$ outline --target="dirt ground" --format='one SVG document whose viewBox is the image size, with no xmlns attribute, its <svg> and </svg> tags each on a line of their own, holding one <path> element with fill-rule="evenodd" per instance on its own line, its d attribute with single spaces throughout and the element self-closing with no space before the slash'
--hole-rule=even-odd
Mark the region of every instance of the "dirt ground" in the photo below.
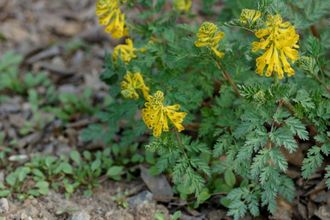
<svg viewBox="0 0 330 220">
<path fill-rule="evenodd" d="M 105 219 L 112 220 L 153 220 L 157 212 L 163 213 L 166 218 L 169 218 L 168 211 L 163 205 L 159 205 L 152 201 L 145 201 L 139 204 L 131 203 L 128 208 L 121 208 L 113 199 L 117 192 L 121 192 L 133 186 L 133 183 L 129 186 L 122 183 L 108 183 L 94 192 L 93 196 L 89 197 L 82 196 L 78 191 L 72 198 L 67 199 L 61 194 L 53 192 L 49 193 L 49 195 L 35 199 L 28 199 L 23 202 L 9 202 L 9 210 L 6 214 L 7 219 L 12 219 L 31 220 L 29 219 L 44 220 L 69 219 L 76 220 L 85 220 L 89 219 L 94 220 L 101 220 Z"/>
</svg>

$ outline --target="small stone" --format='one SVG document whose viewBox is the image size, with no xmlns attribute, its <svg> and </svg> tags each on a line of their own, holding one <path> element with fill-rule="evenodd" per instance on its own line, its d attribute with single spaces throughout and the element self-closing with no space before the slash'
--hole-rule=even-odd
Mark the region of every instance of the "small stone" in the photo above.
<svg viewBox="0 0 330 220">
<path fill-rule="evenodd" d="M 171 187 L 167 179 L 164 175 L 153 176 L 149 174 L 149 170 L 146 168 L 142 166 L 140 166 L 141 173 L 141 177 L 144 182 L 147 186 L 153 195 L 153 199 L 157 201 L 165 202 L 169 202 L 173 197 L 173 192 Z"/>
<path fill-rule="evenodd" d="M 23 220 L 29 220 L 32 218 L 29 216 L 24 212 L 22 212 L 20 216 L 20 219 Z"/>
<path fill-rule="evenodd" d="M 209 220 L 213 220 L 222 219 L 226 217 L 226 212 L 223 210 L 213 210 L 209 212 L 208 212 L 207 216 Z"/>
<path fill-rule="evenodd" d="M 127 201 L 130 207 L 133 208 L 140 204 L 149 203 L 153 200 L 153 194 L 146 190 L 140 193 L 129 198 L 128 197 L 128 201 Z"/>
<path fill-rule="evenodd" d="M 321 206 L 317 211 L 316 210 L 314 214 L 322 220 L 329 220 L 330 218 L 330 206 L 326 205 L 323 206 Z"/>
<path fill-rule="evenodd" d="M 90 216 L 87 212 L 83 211 L 79 211 L 81 212 L 77 212 L 73 214 L 70 220 L 90 220 Z"/>
<path fill-rule="evenodd" d="M 0 214 L 4 214 L 8 212 L 9 210 L 9 203 L 7 199 L 5 198 L 1 198 L 0 201 Z"/>
</svg>

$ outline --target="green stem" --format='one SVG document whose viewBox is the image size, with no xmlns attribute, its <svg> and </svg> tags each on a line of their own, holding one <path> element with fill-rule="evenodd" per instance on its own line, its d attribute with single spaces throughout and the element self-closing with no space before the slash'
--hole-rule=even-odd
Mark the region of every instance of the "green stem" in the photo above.
<svg viewBox="0 0 330 220">
<path fill-rule="evenodd" d="M 228 82 L 231 86 L 233 90 L 238 97 L 241 97 L 241 95 L 237 86 L 229 74 L 224 68 L 220 61 L 216 59 L 214 59 L 217 67 L 222 73 L 225 80 L 229 81 Z"/>
<path fill-rule="evenodd" d="M 330 93 L 330 87 L 316 75 L 312 74 L 315 80 L 319 82 L 326 90 L 326 91 Z"/>
</svg>

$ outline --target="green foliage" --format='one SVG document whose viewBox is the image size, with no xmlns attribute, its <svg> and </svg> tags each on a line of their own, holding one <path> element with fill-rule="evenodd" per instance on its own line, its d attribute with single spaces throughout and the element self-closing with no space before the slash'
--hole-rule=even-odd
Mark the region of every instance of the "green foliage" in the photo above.
<svg viewBox="0 0 330 220">
<path fill-rule="evenodd" d="M 276 11 L 280 13 L 294 23 L 298 28 L 303 29 L 308 28 L 312 25 L 316 23 L 322 18 L 329 14 L 330 6 L 330 2 L 321 0 L 312 0 L 314 1 L 306 0 L 297 1 L 291 0 L 276 0 L 271 2 L 271 7 Z"/>
<path fill-rule="evenodd" d="M 19 55 L 12 52 L 6 52 L 0 59 L 0 91 L 10 90 L 8 91 L 13 92 L 20 94 L 26 94 L 29 89 L 35 88 L 40 85 L 48 86 L 50 82 L 47 77 L 44 73 L 25 73 L 23 77 L 19 75 L 19 66 L 22 60 L 22 56 Z"/>
<path fill-rule="evenodd" d="M 111 153 L 125 164 L 131 164 L 127 158 L 139 158 L 130 160 L 139 163 L 143 161 L 150 163 L 150 172 L 155 175 L 165 172 L 172 180 L 174 191 L 183 199 L 191 202 L 193 208 L 200 206 L 214 196 L 221 194 L 220 203 L 229 209 L 228 214 L 236 220 L 249 213 L 254 216 L 259 216 L 262 209 L 266 209 L 271 213 L 275 213 L 279 197 L 291 202 L 295 196 L 295 184 L 287 175 L 289 164 L 287 154 L 295 154 L 301 147 L 302 143 L 310 143 L 315 145 L 308 149 L 302 168 L 302 176 L 307 178 L 323 166 L 324 159 L 330 153 L 329 136 L 330 118 L 329 69 L 329 44 L 327 40 L 329 33 L 325 20 L 329 14 L 329 2 L 320 0 L 315 1 L 251 0 L 225 1 L 221 14 L 211 10 L 216 1 L 203 1 L 203 12 L 214 17 L 218 16 L 218 28 L 226 34 L 219 44 L 219 50 L 225 53 L 224 59 L 217 59 L 208 48 L 199 48 L 195 46 L 197 26 L 193 21 L 189 24 L 183 23 L 194 17 L 166 10 L 163 0 L 153 4 L 145 0 L 140 0 L 136 2 L 143 8 L 136 22 L 130 25 L 130 38 L 134 41 L 137 57 L 126 63 L 120 60 L 115 62 L 109 53 L 105 58 L 105 67 L 101 77 L 103 81 L 109 85 L 109 94 L 111 101 L 105 110 L 96 113 L 101 122 L 89 126 L 82 134 L 84 141 L 101 141 L 107 145 L 111 145 Z M 281 14 L 285 21 L 290 21 L 300 34 L 299 49 L 300 59 L 292 66 L 295 70 L 295 76 L 281 80 L 262 77 L 254 73 L 258 54 L 251 52 L 252 42 L 256 40 L 254 31 L 264 26 L 267 15 Z M 165 132 L 158 138 L 152 138 L 141 117 L 141 109 L 145 107 L 143 100 L 126 100 L 121 94 L 121 82 L 128 71 L 141 73 L 152 95 L 157 89 L 165 93 L 165 105 L 180 104 L 182 111 L 189 113 L 184 121 L 185 130 L 179 134 L 171 128 L 169 132 Z M 262 15 L 254 24 L 243 24 L 239 19 L 241 9 L 259 9 Z M 146 155 L 150 152 L 156 157 L 149 161 Z M 327 184 L 329 181 L 329 170 L 327 166 Z M 113 167 L 111 173 L 121 172 Z M 134 7 L 134 1 L 129 1 L 129 6 Z M 137 151 L 139 156 L 134 157 Z"/>
<path fill-rule="evenodd" d="M 87 196 L 91 194 L 93 189 L 99 185 L 102 179 L 108 178 L 116 180 L 120 180 L 125 173 L 124 167 L 115 164 L 113 159 L 111 157 L 109 147 L 107 149 L 93 153 L 86 151 L 80 153 L 77 151 L 73 151 L 67 156 L 62 156 L 58 157 L 54 156 L 35 156 L 27 163 L 11 171 L 8 171 L 4 184 L 0 185 L 0 196 L 2 197 L 10 195 L 15 196 L 20 199 L 24 199 L 31 196 L 36 197 L 34 196 L 46 195 L 50 189 L 57 190 L 63 190 L 68 197 L 79 188 L 84 190 L 84 194 Z"/>
<path fill-rule="evenodd" d="M 130 38 L 134 40 L 136 57 L 127 63 L 118 58 L 116 62 L 109 53 L 105 56 L 105 63 L 101 78 L 109 87 L 109 93 L 104 106 L 95 104 L 91 90 L 87 89 L 79 95 L 57 92 L 44 73 L 32 73 L 20 74 L 19 67 L 22 57 L 12 53 L 4 54 L 0 60 L 0 91 L 8 94 L 17 93 L 27 97 L 33 114 L 28 123 L 18 131 L 22 136 L 43 128 L 55 117 L 67 122 L 79 115 L 96 115 L 97 123 L 91 124 L 81 134 L 82 141 L 102 143 L 108 148 L 94 153 L 73 151 L 68 156 L 35 156 L 28 163 L 18 167 L 9 167 L 4 183 L 0 184 L 0 196 L 12 195 L 22 199 L 27 197 L 45 195 L 51 189 L 64 191 L 68 197 L 80 187 L 86 196 L 105 179 L 119 180 L 128 173 L 126 168 L 143 163 L 149 164 L 151 173 L 155 175 L 166 173 L 173 184 L 174 192 L 192 208 L 197 208 L 220 194 L 220 204 L 228 208 L 228 214 L 237 220 L 248 214 L 258 217 L 263 209 L 275 214 L 278 199 L 293 200 L 295 196 L 295 184 L 287 174 L 289 163 L 287 154 L 295 154 L 305 142 L 313 146 L 307 149 L 300 174 L 307 179 L 316 172 L 325 169 L 326 184 L 330 189 L 330 165 L 324 167 L 324 160 L 330 155 L 330 67 L 329 63 L 330 45 L 328 41 L 330 34 L 326 19 L 329 17 L 330 1 L 316 0 L 287 1 L 281 0 L 226 0 L 221 14 L 212 9 L 216 2 L 203 0 L 202 11 L 210 17 L 217 18 L 218 27 L 225 35 L 218 48 L 226 55 L 219 60 L 209 48 L 200 48 L 195 46 L 197 26 L 193 21 L 187 25 L 196 16 L 191 13 L 187 15 L 168 10 L 167 1 L 129 0 L 127 10 L 138 5 L 140 10 L 136 23 L 128 25 Z M 295 70 L 295 76 L 281 80 L 262 77 L 254 73 L 258 54 L 251 52 L 251 42 L 256 41 L 255 31 L 265 25 L 265 20 L 269 14 L 279 14 L 294 25 L 300 35 L 299 46 L 300 58 L 292 66 Z M 142 120 L 141 111 L 145 106 L 144 100 L 126 100 L 121 93 L 121 83 L 128 71 L 141 73 L 151 93 L 160 90 L 165 93 L 165 105 L 180 104 L 181 110 L 188 113 L 183 123 L 185 130 L 179 134 L 172 126 L 158 138 L 151 138 L 151 133 Z M 244 24 L 239 19 L 241 9 L 259 9 L 262 15 L 256 22 Z M 69 53 L 81 48 L 89 49 L 82 41 L 71 41 L 64 47 Z M 127 207 L 127 193 L 117 193 L 112 199 L 120 206 Z M 9 149 L 0 152 L 0 164 L 5 165 Z M 36 91 L 39 86 L 47 87 L 45 94 L 41 95 Z M 155 218 L 160 220 L 166 217 L 161 213 L 156 213 Z M 181 213 L 177 212 L 172 216 L 173 220 L 180 218 Z M 54 113 L 53 117 L 47 117 L 46 112 Z"/>
<path fill-rule="evenodd" d="M 227 25 L 219 25 L 221 30 L 225 32 L 225 39 L 221 41 L 220 48 L 226 54 L 222 60 L 216 60 L 208 49 L 194 47 L 196 25 L 185 24 L 178 13 L 164 10 L 166 1 L 157 1 L 155 5 L 150 1 L 140 0 L 136 2 L 145 9 L 139 14 L 140 22 L 134 24 L 130 34 L 137 48 L 144 48 L 143 52 L 139 51 L 137 57 L 127 64 L 120 61 L 114 63 L 109 53 L 106 57 L 102 80 L 109 85 L 109 101 L 104 108 L 95 107 L 91 90 L 86 89 L 80 96 L 68 93 L 57 93 L 44 73 L 32 73 L 20 74 L 19 66 L 23 58 L 12 53 L 4 54 L 0 61 L 0 91 L 7 94 L 16 93 L 27 96 L 33 116 L 19 131 L 19 135 L 25 135 L 45 127 L 53 118 L 45 115 L 45 110 L 67 122 L 79 114 L 96 114 L 99 123 L 90 125 L 81 135 L 84 141 L 100 141 L 111 147 L 97 153 L 72 151 L 69 156 L 36 156 L 26 164 L 14 168 L 10 167 L 4 182 L 0 186 L 0 196 L 14 195 L 20 199 L 48 194 L 49 189 L 63 190 L 68 196 L 79 188 L 83 188 L 86 196 L 105 178 L 120 180 L 126 173 L 125 166 L 148 162 L 152 174 L 167 173 L 174 185 L 174 191 L 195 208 L 206 202 L 215 195 L 221 195 L 220 203 L 229 209 L 228 214 L 238 219 L 249 213 L 254 216 L 260 215 L 261 209 L 266 208 L 271 214 L 276 211 L 278 197 L 291 201 L 295 195 L 294 182 L 287 176 L 288 162 L 284 152 L 294 154 L 304 141 L 314 144 L 307 151 L 302 167 L 302 176 L 307 179 L 314 173 L 324 168 L 324 160 L 330 153 L 329 47 L 328 40 L 330 33 L 322 22 L 328 15 L 330 4 L 326 1 L 288 1 L 278 0 L 242 1 L 224 1 L 225 5 L 219 19 L 220 23 L 225 21 Z M 294 24 L 301 34 L 301 56 L 295 66 L 297 76 L 280 82 L 260 77 L 254 73 L 255 55 L 250 50 L 254 35 L 248 32 L 262 26 L 266 15 L 278 13 Z M 188 115 L 184 123 L 185 131 L 179 134 L 173 131 L 164 134 L 159 138 L 150 138 L 150 133 L 141 119 L 141 110 L 145 103 L 140 100 L 124 100 L 121 94 L 120 83 L 127 71 L 140 71 L 151 91 L 162 90 L 166 96 L 166 104 L 178 103 Z M 253 25 L 242 26 L 238 18 L 243 8 L 258 8 L 263 14 L 260 21 Z M 203 1 L 203 12 L 209 15 L 218 15 L 215 11 L 210 10 L 217 1 Z M 69 52 L 86 47 L 84 42 L 74 41 L 68 43 L 65 48 Z M 119 193 L 113 198 L 121 207 L 127 207 L 126 194 Z M 1 165 L 5 164 L 9 149 L 5 148 L 0 154 Z M 46 97 L 42 97 L 35 89 L 40 86 L 47 87 Z M 326 184 L 330 187 L 330 167 L 326 166 Z M 229 77 L 238 85 L 238 92 L 227 81 Z M 157 213 L 155 219 L 165 219 L 164 214 Z M 175 213 L 171 219 L 178 219 L 181 213 Z M 134 7 L 134 1 L 129 1 L 130 7 Z M 59 104 L 60 108 L 53 106 Z"/>
<path fill-rule="evenodd" d="M 72 117 L 77 116 L 77 114 L 80 114 L 91 115 L 97 111 L 97 109 L 93 104 L 92 90 L 90 89 L 86 89 L 81 93 L 83 94 L 79 95 L 72 93 L 62 93 L 58 94 L 58 101 L 59 103 L 57 107 L 47 107 L 46 110 L 55 114 L 55 116 L 65 121 L 69 121 Z"/>
</svg>

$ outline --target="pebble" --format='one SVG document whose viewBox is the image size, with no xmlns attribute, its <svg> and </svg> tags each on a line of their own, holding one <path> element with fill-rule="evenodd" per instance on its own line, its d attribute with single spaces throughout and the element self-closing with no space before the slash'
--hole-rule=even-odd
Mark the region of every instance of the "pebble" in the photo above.
<svg viewBox="0 0 330 220">
<path fill-rule="evenodd" d="M 9 203 L 7 199 L 5 198 L 1 198 L 0 201 L 0 214 L 4 214 L 8 212 L 9 210 Z"/>
<path fill-rule="evenodd" d="M 90 220 L 90 216 L 87 212 L 83 211 L 78 212 L 74 213 L 70 219 L 71 220 Z"/>
<path fill-rule="evenodd" d="M 128 199 L 128 203 L 131 208 L 133 208 L 140 204 L 145 203 L 149 203 L 153 201 L 153 197 L 152 193 L 146 190 L 141 192 L 140 193 L 129 198 Z"/>
<path fill-rule="evenodd" d="M 32 217 L 28 216 L 24 211 L 22 214 L 21 212 L 20 219 L 23 220 L 33 220 Z"/>
</svg>

